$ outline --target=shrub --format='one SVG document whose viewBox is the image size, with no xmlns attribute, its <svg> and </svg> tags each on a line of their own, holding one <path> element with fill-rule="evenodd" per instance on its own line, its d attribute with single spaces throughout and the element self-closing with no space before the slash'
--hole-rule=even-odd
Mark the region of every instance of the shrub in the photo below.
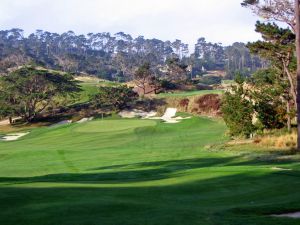
<svg viewBox="0 0 300 225">
<path fill-rule="evenodd" d="M 255 143 L 261 146 L 267 147 L 284 148 L 293 148 L 297 147 L 297 134 L 296 132 L 292 132 L 294 133 L 279 135 L 281 136 L 273 136 L 269 135 L 258 138 L 255 141 Z"/>
</svg>

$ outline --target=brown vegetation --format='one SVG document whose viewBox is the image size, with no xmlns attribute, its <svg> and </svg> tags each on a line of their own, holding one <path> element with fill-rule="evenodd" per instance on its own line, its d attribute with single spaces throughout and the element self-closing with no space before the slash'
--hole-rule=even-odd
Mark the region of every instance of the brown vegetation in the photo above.
<svg viewBox="0 0 300 225">
<path fill-rule="evenodd" d="M 220 95 L 216 94 L 206 94 L 208 95 L 196 96 L 192 96 L 184 98 L 182 98 L 170 97 L 165 99 L 166 103 L 166 104 L 165 108 L 169 107 L 173 107 L 178 109 L 179 110 L 177 111 L 190 113 L 195 115 L 216 116 L 220 116 L 221 99 Z"/>
<path fill-rule="evenodd" d="M 296 132 L 292 132 L 294 133 L 279 135 L 281 136 L 275 136 L 269 135 L 255 138 L 254 143 L 260 146 L 268 147 L 283 148 L 295 148 L 297 145 L 297 134 Z"/>
<path fill-rule="evenodd" d="M 192 110 L 192 112 L 196 112 L 198 114 L 206 114 L 213 115 L 215 116 L 220 115 L 221 99 L 219 95 L 215 94 L 206 94 L 208 95 L 204 95 L 195 100 L 194 104 L 195 106 Z"/>
</svg>

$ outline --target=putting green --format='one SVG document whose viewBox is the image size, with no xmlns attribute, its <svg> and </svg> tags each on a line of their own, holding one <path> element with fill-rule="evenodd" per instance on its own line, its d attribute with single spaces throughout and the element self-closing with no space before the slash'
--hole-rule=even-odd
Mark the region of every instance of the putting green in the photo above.
<svg viewBox="0 0 300 225">
<path fill-rule="evenodd" d="M 103 132 L 107 133 L 110 132 L 133 130 L 136 129 L 134 128 L 149 126 L 155 126 L 156 122 L 155 121 L 147 120 L 129 120 L 123 119 L 125 120 L 107 120 L 88 122 L 89 123 L 84 123 L 80 126 L 77 127 L 73 130 L 76 132 L 88 133 Z"/>
<path fill-rule="evenodd" d="M 176 124 L 166 124 L 158 121 L 130 119 L 109 119 L 92 121 L 82 124 L 74 124 L 57 127 L 34 129 L 30 134 L 12 142 L 0 142 L 0 225 L 7 225 L 198 225 L 244 225 L 257 224 L 262 225 L 299 224 L 299 220 L 269 217 L 269 214 L 300 210 L 300 163 L 295 160 L 280 160 L 280 156 L 274 155 L 271 161 L 246 157 L 241 153 L 216 150 L 213 146 L 227 140 L 224 134 L 226 130 L 224 123 L 206 118 L 193 117 Z M 291 170 L 274 170 L 275 167 Z M 209 151 L 207 146 L 212 146 Z"/>
</svg>

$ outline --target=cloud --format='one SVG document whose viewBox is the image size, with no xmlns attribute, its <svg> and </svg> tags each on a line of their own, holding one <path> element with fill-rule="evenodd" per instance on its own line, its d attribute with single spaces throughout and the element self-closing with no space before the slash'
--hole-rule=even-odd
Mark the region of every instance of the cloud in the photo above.
<svg viewBox="0 0 300 225">
<path fill-rule="evenodd" d="M 165 40 L 171 40 L 180 39 L 193 45 L 199 37 L 206 37 L 209 41 L 227 44 L 237 41 L 251 41 L 260 38 L 254 31 L 254 25 L 257 18 L 252 15 L 250 11 L 241 7 L 240 4 L 241 0 L 225 0 L 221 1 L 217 0 L 21 0 L 0 0 L 0 25 L 1 29 L 9 29 L 14 27 L 23 28 L 27 33 L 40 29 L 61 33 L 69 30 L 73 30 L 77 33 L 102 32 L 108 32 L 115 33 L 121 31 L 135 35 L 133 36 L 143 35 L 148 38 L 159 38 Z"/>
</svg>

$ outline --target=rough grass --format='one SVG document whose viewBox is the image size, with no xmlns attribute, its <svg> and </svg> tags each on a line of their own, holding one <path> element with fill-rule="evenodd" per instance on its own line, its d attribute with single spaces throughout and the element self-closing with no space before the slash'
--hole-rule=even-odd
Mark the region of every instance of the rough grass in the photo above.
<svg viewBox="0 0 300 225">
<path fill-rule="evenodd" d="M 300 197 L 299 193 L 300 183 L 299 161 L 261 160 L 244 156 L 238 152 L 216 151 L 212 146 L 209 152 L 206 146 L 220 144 L 228 139 L 223 135 L 226 129 L 223 123 L 219 121 L 195 117 L 177 124 L 165 124 L 160 122 L 144 120 L 122 120 L 118 119 L 98 120 L 82 124 L 75 124 L 52 128 L 39 128 L 34 130 L 27 136 L 15 142 L 0 142 L 0 220 L 2 225 L 72 225 L 185 225 L 239 225 L 243 224 L 276 225 L 285 224 L 294 225 L 299 224 L 299 220 L 282 218 L 272 218 L 269 214 L 300 210 Z M 275 167 L 293 169 L 281 171 L 272 169 Z"/>
<path fill-rule="evenodd" d="M 284 148 L 296 148 L 297 144 L 297 134 L 298 133 L 294 132 L 289 134 L 275 135 L 266 135 L 261 137 L 257 137 L 255 141 L 258 145 L 267 147 Z"/>
</svg>

